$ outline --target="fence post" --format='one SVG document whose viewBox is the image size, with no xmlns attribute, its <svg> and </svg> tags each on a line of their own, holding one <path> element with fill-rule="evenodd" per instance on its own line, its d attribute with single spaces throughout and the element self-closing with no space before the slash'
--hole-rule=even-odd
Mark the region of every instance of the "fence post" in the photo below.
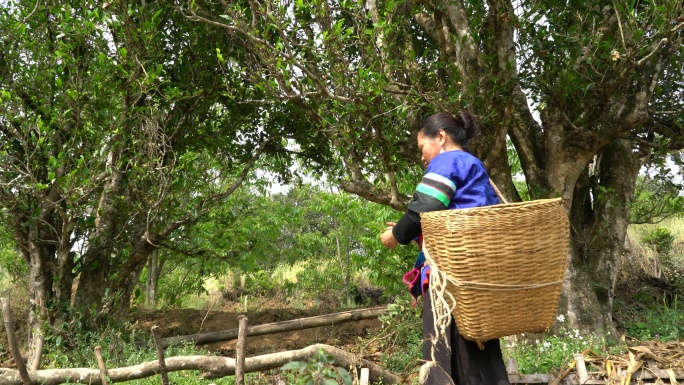
<svg viewBox="0 0 684 385">
<path fill-rule="evenodd" d="M 158 334 L 158 326 L 154 325 L 151 330 L 157 351 L 158 360 L 159 360 L 161 380 L 162 380 L 162 385 L 169 385 L 168 375 L 165 363 L 164 354 L 164 349 L 160 338 Z"/>
<path fill-rule="evenodd" d="M 15 334 L 14 323 L 9 301 L 8 299 L 3 297 L 0 301 L 2 305 L 2 311 L 4 323 L 7 335 L 8 344 L 10 348 L 10 351 L 21 377 L 23 385 L 30 385 L 32 383 L 25 364 L 19 350 Z"/>
<path fill-rule="evenodd" d="M 506 365 L 507 373 L 508 374 L 518 374 L 517 360 L 514 358 L 509 358 L 508 360 L 508 364 Z"/>
<path fill-rule="evenodd" d="M 367 368 L 361 368 L 360 377 L 360 385 L 368 385 L 369 383 L 369 369 Z"/>
<path fill-rule="evenodd" d="M 586 383 L 588 379 L 588 375 L 584 359 L 583 354 L 576 354 L 575 353 L 574 358 L 576 365 L 576 369 L 579 383 L 582 384 Z"/>
<path fill-rule="evenodd" d="M 101 346 L 97 345 L 94 349 L 94 351 L 99 368 L 101 377 L 101 381 L 102 385 L 108 385 L 106 370 L 106 368 L 101 352 Z"/>
<path fill-rule="evenodd" d="M 236 355 L 235 378 L 235 385 L 244 385 L 244 367 L 245 359 L 246 341 L 247 317 L 243 315 L 238 316 L 239 325 L 238 338 L 236 348 Z"/>
</svg>

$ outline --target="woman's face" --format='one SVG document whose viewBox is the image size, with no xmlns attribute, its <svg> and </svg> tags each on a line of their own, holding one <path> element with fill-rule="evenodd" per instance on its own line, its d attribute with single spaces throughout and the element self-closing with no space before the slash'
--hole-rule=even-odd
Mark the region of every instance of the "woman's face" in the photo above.
<svg viewBox="0 0 684 385">
<path fill-rule="evenodd" d="M 437 136 L 433 138 L 429 138 L 424 135 L 422 130 L 418 133 L 417 140 L 417 145 L 420 150 L 422 155 L 421 159 L 425 167 L 427 167 L 433 158 L 438 155 L 441 151 L 445 142 L 446 134 L 444 130 L 440 130 L 437 135 Z"/>
</svg>

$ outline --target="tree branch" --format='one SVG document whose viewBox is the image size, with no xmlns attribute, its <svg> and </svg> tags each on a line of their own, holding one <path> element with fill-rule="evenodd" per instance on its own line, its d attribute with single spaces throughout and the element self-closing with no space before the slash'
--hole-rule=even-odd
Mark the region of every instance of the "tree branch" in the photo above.
<svg viewBox="0 0 684 385">
<path fill-rule="evenodd" d="M 472 35 L 471 27 L 462 1 L 450 1 L 446 7 L 448 16 L 452 27 L 457 37 L 454 41 L 456 48 L 455 55 L 457 59 L 457 64 L 465 79 L 472 81 L 479 78 L 483 67 L 479 49 Z"/>
<path fill-rule="evenodd" d="M 232 25 L 217 22 L 198 15 L 192 9 L 189 5 L 187 14 L 181 9 L 180 11 L 188 20 L 202 22 L 222 28 L 239 37 L 245 37 L 250 41 L 256 44 L 255 54 L 263 58 L 263 50 L 266 50 L 275 56 L 281 56 L 300 70 L 313 81 L 316 87 L 322 95 L 330 99 L 346 103 L 350 103 L 352 99 L 336 94 L 323 84 L 319 76 L 313 73 L 309 67 L 296 60 L 294 56 L 278 50 L 266 40 L 259 38 L 250 33 Z M 265 62 L 272 64 L 268 61 Z"/>
<path fill-rule="evenodd" d="M 667 38 L 662 38 L 657 44 L 655 48 L 647 55 L 641 59 L 637 61 L 636 66 L 640 66 L 645 62 L 658 53 L 659 50 L 661 45 L 669 41 L 668 40 Z"/>
<path fill-rule="evenodd" d="M 338 182 L 341 189 L 348 192 L 359 196 L 367 200 L 389 206 L 396 210 L 403 211 L 407 209 L 410 197 L 400 195 L 397 201 L 391 192 L 380 190 L 366 180 L 360 179 L 351 179 Z"/>
<path fill-rule="evenodd" d="M 212 209 L 216 203 L 221 202 L 231 195 L 243 184 L 257 160 L 261 157 L 270 139 L 266 138 L 255 151 L 251 159 L 247 162 L 238 176 L 223 192 L 207 197 L 201 201 L 198 214 L 193 214 L 190 210 L 180 219 L 170 224 L 160 232 L 154 235 L 147 233 L 144 237 L 146 241 L 156 247 L 158 243 L 168 238 L 171 233 L 187 223 L 194 222 L 198 220 Z"/>
</svg>

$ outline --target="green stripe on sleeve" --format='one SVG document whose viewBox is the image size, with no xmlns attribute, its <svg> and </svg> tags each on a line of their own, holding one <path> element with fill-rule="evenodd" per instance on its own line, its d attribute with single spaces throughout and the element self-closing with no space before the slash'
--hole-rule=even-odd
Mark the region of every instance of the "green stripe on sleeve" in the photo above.
<svg viewBox="0 0 684 385">
<path fill-rule="evenodd" d="M 447 207 L 449 206 L 450 200 L 448 196 L 442 192 L 432 187 L 428 186 L 424 184 L 419 184 L 415 190 L 432 197 L 440 201 Z"/>
</svg>

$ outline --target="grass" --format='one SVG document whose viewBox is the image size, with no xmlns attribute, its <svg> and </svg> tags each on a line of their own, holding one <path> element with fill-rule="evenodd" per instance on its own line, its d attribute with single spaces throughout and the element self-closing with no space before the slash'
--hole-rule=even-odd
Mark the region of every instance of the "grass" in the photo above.
<svg viewBox="0 0 684 385">
<path fill-rule="evenodd" d="M 651 245 L 646 244 L 642 241 L 649 233 L 654 231 L 659 228 L 666 228 L 674 237 L 674 241 L 672 247 L 672 254 L 674 258 L 680 259 L 684 259 L 684 217 L 668 217 L 658 224 L 646 224 L 630 225 L 628 228 L 628 234 L 633 246 L 640 255 L 646 259 L 652 260 L 656 257 L 656 253 Z"/>
<path fill-rule="evenodd" d="M 81 333 L 72 335 L 70 341 L 76 344 L 66 347 L 63 342 L 56 344 L 54 340 L 47 341 L 43 358 L 42 369 L 77 368 L 98 368 L 92 349 L 96 344 L 102 346 L 103 359 L 109 368 L 123 368 L 157 360 L 157 353 L 155 348 L 151 346 L 139 347 L 134 341 L 149 339 L 147 334 L 126 325 L 120 330 L 110 330 L 102 334 Z M 195 385 L 199 384 L 222 385 L 235 385 L 235 377 L 231 376 L 209 380 L 200 378 L 200 371 L 194 370 L 182 370 L 168 373 L 170 383 L 177 385 Z M 300 381 L 302 374 L 295 371 L 281 370 L 276 369 L 263 373 L 246 373 L 244 383 L 252 385 L 268 385 L 273 384 L 273 378 L 276 374 L 288 384 L 308 384 Z M 190 344 L 178 346 L 173 346 L 165 349 L 165 357 L 192 356 L 202 355 L 207 356 L 214 355 L 209 351 Z M 324 364 L 320 365 L 320 358 L 315 357 L 307 363 L 308 374 L 315 375 L 317 368 L 334 367 L 334 363 L 328 358 Z M 161 377 L 154 375 L 146 378 L 128 381 L 130 385 L 158 385 Z"/>
<path fill-rule="evenodd" d="M 624 351 L 627 347 L 623 344 L 615 344 L 613 336 L 607 336 L 581 332 L 575 329 L 568 329 L 564 324 L 566 318 L 562 315 L 557 315 L 559 325 L 555 334 L 514 336 L 500 339 L 505 362 L 510 358 L 514 358 L 518 364 L 518 372 L 522 374 L 543 373 L 552 373 L 557 371 L 573 358 L 573 355 L 589 350 L 599 353 L 609 353 L 613 354 Z"/>
<path fill-rule="evenodd" d="M 380 359 L 382 367 L 394 373 L 407 375 L 420 366 L 422 355 L 422 322 L 419 307 L 411 308 L 412 299 L 407 296 L 399 299 L 393 304 L 388 305 L 388 314 L 380 317 L 383 326 L 380 332 L 362 342 L 366 347 L 370 346 L 383 352 Z"/>
<path fill-rule="evenodd" d="M 77 345 L 67 347 L 63 344 L 55 344 L 55 340 L 45 344 L 42 369 L 74 368 L 98 368 L 92 349 L 96 344 L 102 346 L 103 359 L 110 368 L 120 368 L 137 365 L 141 363 L 157 360 L 157 353 L 155 348 L 151 346 L 138 347 L 134 341 L 149 339 L 148 334 L 125 325 L 123 329 L 117 331 L 111 330 L 99 335 L 86 333 L 74 335 L 72 342 Z M 231 385 L 235 383 L 234 376 L 208 380 L 201 380 L 199 371 L 188 370 L 167 373 L 171 384 L 179 385 L 211 384 L 220 385 Z M 165 348 L 165 357 L 212 355 L 209 351 L 190 344 Z M 263 373 L 249 373 L 245 379 L 247 384 L 260 385 L 271 384 L 270 375 Z M 155 375 L 150 377 L 126 382 L 132 385 L 159 385 L 160 377 Z M 294 381 L 291 373 L 282 373 L 287 383 L 291 385 Z"/>
<path fill-rule="evenodd" d="M 639 311 L 632 311 L 630 315 L 624 317 L 626 320 L 624 327 L 627 335 L 634 339 L 641 340 L 679 341 L 684 339 L 684 309 L 679 296 L 675 295 L 669 304 L 666 298 L 659 302 L 652 302 Z M 628 312 L 633 309 L 624 308 L 624 304 L 617 304 L 617 311 Z"/>
</svg>

